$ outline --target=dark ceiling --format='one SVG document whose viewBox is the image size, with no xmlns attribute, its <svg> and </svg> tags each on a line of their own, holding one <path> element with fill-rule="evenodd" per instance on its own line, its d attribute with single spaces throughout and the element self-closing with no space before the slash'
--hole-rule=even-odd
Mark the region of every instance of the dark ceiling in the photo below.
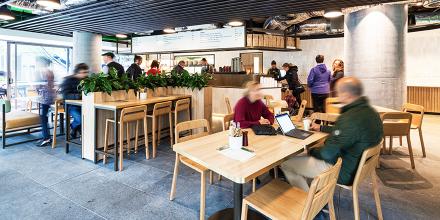
<svg viewBox="0 0 440 220">
<path fill-rule="evenodd" d="M 232 20 L 247 20 L 284 14 L 328 9 L 333 8 L 343 8 L 371 4 L 394 2 L 399 0 L 325 0 L 239 0 L 157 0 L 100 0 L 88 4 L 84 4 L 48 14 L 4 25 L 3 28 L 7 28 L 19 30 L 70 36 L 73 31 L 81 31 L 99 33 L 106 35 L 114 35 L 118 33 L 133 33 L 151 30 L 161 30 L 166 27 L 178 27 L 211 23 L 226 23 Z"/>
</svg>

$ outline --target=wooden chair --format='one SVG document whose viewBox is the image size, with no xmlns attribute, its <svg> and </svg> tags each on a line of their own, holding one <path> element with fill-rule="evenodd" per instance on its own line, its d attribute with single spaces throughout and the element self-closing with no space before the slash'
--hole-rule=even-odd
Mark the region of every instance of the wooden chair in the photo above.
<svg viewBox="0 0 440 220">
<path fill-rule="evenodd" d="M 408 147 L 411 164 L 412 169 L 415 169 L 412 147 L 410 137 L 410 131 L 412 118 L 412 114 L 404 112 L 390 112 L 382 115 L 383 127 L 384 136 L 384 140 L 383 145 L 385 151 L 386 149 L 386 145 L 385 138 L 390 137 L 389 155 L 392 153 L 393 137 L 401 137 L 405 136 L 407 140 Z"/>
<path fill-rule="evenodd" d="M 422 125 L 424 114 L 424 108 L 423 106 L 414 104 L 406 103 L 403 107 L 402 111 L 405 112 L 411 112 L 412 116 L 411 125 L 411 129 L 417 129 L 418 131 L 422 149 L 423 157 L 426 157 L 426 155 L 422 129 Z M 402 147 L 402 137 L 400 137 L 400 144 Z"/>
<path fill-rule="evenodd" d="M 174 118 L 174 127 L 177 125 L 178 121 L 178 113 L 182 111 L 186 111 L 187 113 L 187 120 L 190 120 L 191 118 L 190 113 L 190 104 L 191 100 L 188 98 L 186 99 L 178 100 L 175 105 L 174 112 L 173 110 Z"/>
<path fill-rule="evenodd" d="M 377 212 L 377 216 L 379 220 L 383 220 L 381 205 L 376 176 L 376 166 L 379 162 L 380 150 L 381 150 L 382 142 L 375 146 L 364 151 L 361 158 L 354 180 L 353 184 L 350 186 L 338 184 L 337 185 L 342 188 L 352 191 L 353 200 L 354 214 L 355 220 L 360 220 L 360 213 L 358 191 L 361 183 L 365 180 L 370 177 L 372 185 L 373 192 L 375 199 Z"/>
<path fill-rule="evenodd" d="M 306 192 L 298 188 L 290 186 L 289 184 L 276 179 L 272 181 L 247 197 L 243 200 L 243 204 L 241 219 L 246 220 L 249 206 L 273 220 L 295 220 L 293 219 L 312 220 L 328 203 L 330 215 L 330 219 L 335 220 L 335 214 L 333 200 L 333 196 L 342 162 L 342 159 L 339 158 L 336 164 L 328 170 L 315 177 L 308 192 Z"/>
<path fill-rule="evenodd" d="M 230 113 L 232 114 L 228 114 L 223 117 L 223 131 L 229 130 L 230 124 L 230 122 L 234 120 L 234 113 Z"/>
<path fill-rule="evenodd" d="M 323 123 L 325 124 L 332 123 L 336 122 L 338 117 L 339 117 L 339 114 L 322 113 L 316 112 L 312 114 L 310 118 L 311 118 L 312 122 L 313 123 L 318 120 L 325 122 Z"/>
<path fill-rule="evenodd" d="M 172 103 L 173 102 L 169 101 L 168 102 L 164 102 L 155 104 L 154 106 L 152 115 L 148 115 L 146 116 L 152 119 L 152 132 L 153 158 L 156 158 L 157 149 L 157 145 L 161 144 L 160 143 L 161 135 L 161 117 L 165 115 L 168 115 L 169 119 L 170 135 L 170 143 L 171 147 L 173 145 L 172 114 Z M 157 129 L 157 134 L 156 132 Z"/>
<path fill-rule="evenodd" d="M 138 149 L 139 125 L 139 121 L 143 121 L 144 132 L 145 144 L 145 149 L 146 159 L 149 160 L 148 134 L 147 129 L 147 106 L 137 106 L 135 107 L 131 107 L 122 109 L 119 122 L 119 167 L 119 171 L 123 171 L 123 163 L 124 141 L 124 129 L 126 130 L 127 152 L 129 156 L 131 149 L 131 143 L 130 138 L 131 140 L 130 131 L 130 123 L 136 122 L 135 133 L 135 140 L 134 147 L 136 154 Z M 115 123 L 115 121 L 111 119 L 106 119 L 106 127 L 104 137 L 104 152 L 108 152 L 108 138 L 110 123 Z M 105 165 L 106 161 L 106 157 L 104 154 L 103 162 Z"/>
<path fill-rule="evenodd" d="M 332 104 L 338 104 L 340 103 L 338 97 L 330 97 L 325 100 L 325 105 L 326 113 L 340 114 L 340 108 L 332 106 L 334 105 Z"/>
<path fill-rule="evenodd" d="M 307 103 L 307 100 L 302 100 L 300 107 L 298 111 L 298 114 L 294 116 L 292 116 L 292 120 L 298 122 L 302 122 L 302 120 L 304 116 L 305 111 Z"/>
<path fill-rule="evenodd" d="M 228 97 L 223 98 L 225 99 L 226 109 L 227 107 L 227 113 L 229 114 L 233 113 L 233 109 L 232 109 L 230 101 Z"/>
<path fill-rule="evenodd" d="M 54 109 L 54 124 L 53 135 L 52 148 L 55 148 L 56 146 L 56 142 L 58 122 L 58 117 L 62 117 L 59 115 L 64 114 L 65 114 L 63 102 L 65 101 L 58 99 L 57 101 L 56 99 L 53 107 Z M 67 134 L 65 135 L 69 135 L 71 134 Z M 70 119 L 65 119 L 68 120 Z"/>
<path fill-rule="evenodd" d="M 205 218 L 205 208 L 206 186 L 205 182 L 206 180 L 206 175 L 209 171 L 210 174 L 210 184 L 212 184 L 212 171 L 207 170 L 209 169 L 193 161 L 186 157 L 180 155 L 176 153 L 176 157 L 171 189 L 170 196 L 171 201 L 175 199 L 176 184 L 179 168 L 180 162 L 195 170 L 201 174 L 201 184 L 200 207 L 200 218 L 201 220 Z M 205 119 L 198 119 L 200 120 L 195 120 L 183 122 L 176 125 L 175 130 L 175 143 L 178 143 L 202 137 L 210 134 L 210 129 L 209 122 Z M 204 129 L 200 133 L 187 132 L 191 134 L 180 138 L 180 133 L 190 131 L 196 130 Z"/>
</svg>

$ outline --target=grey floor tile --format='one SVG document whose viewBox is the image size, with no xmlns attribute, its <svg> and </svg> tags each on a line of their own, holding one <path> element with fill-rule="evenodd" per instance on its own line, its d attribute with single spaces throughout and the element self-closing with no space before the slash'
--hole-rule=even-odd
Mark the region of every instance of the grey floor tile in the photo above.
<svg viewBox="0 0 440 220">
<path fill-rule="evenodd" d="M 22 198 L 29 194 L 33 194 L 34 193 L 45 189 L 45 187 L 29 178 L 18 172 L 14 170 L 8 169 L 0 168 L 0 206 L 3 206 L 13 202 Z"/>
</svg>

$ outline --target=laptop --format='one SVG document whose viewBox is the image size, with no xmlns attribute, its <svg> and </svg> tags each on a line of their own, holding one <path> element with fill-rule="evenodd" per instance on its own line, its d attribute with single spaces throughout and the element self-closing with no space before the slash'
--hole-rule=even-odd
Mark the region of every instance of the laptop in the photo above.
<svg viewBox="0 0 440 220">
<path fill-rule="evenodd" d="M 299 129 L 297 129 L 291 120 L 289 115 L 287 113 L 283 113 L 285 114 L 281 114 L 274 117 L 277 121 L 283 134 L 283 135 L 299 139 L 304 140 L 314 134 L 311 132 Z"/>
</svg>

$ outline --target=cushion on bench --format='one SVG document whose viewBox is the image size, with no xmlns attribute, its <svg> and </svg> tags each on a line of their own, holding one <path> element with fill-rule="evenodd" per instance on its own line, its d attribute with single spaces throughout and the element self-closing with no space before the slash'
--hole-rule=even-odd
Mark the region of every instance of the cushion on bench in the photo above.
<svg viewBox="0 0 440 220">
<path fill-rule="evenodd" d="M 7 113 L 6 114 L 6 130 L 24 127 L 34 126 L 36 125 L 40 125 L 40 118 L 39 114 L 23 111 L 15 111 Z M 0 113 L 0 120 L 3 121 L 2 117 Z M 0 131 L 2 127 L 0 125 Z"/>
</svg>

